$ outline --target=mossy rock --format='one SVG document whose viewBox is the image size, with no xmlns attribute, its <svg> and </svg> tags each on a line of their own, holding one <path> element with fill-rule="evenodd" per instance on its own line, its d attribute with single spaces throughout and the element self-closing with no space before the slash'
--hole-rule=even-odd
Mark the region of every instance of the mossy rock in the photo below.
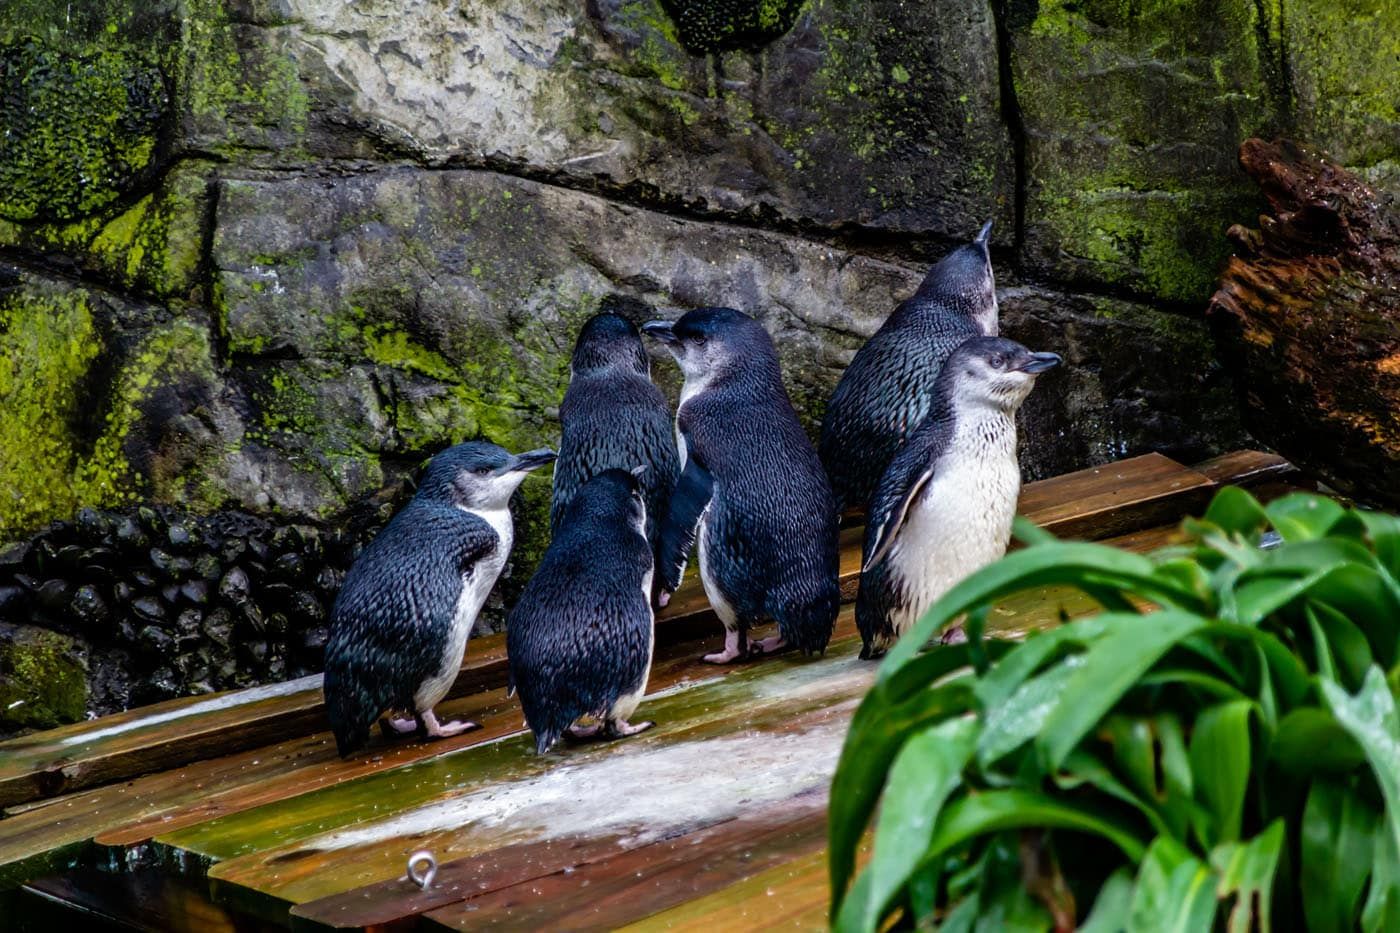
<svg viewBox="0 0 1400 933">
<path fill-rule="evenodd" d="M 664 7 L 676 23 L 681 41 L 690 50 L 703 53 L 729 49 L 761 46 L 786 32 L 792 25 L 805 0 L 662 0 Z"/>
<path fill-rule="evenodd" d="M 76 55 L 29 40 L 0 46 L 0 125 L 6 128 L 0 139 L 0 216 L 15 221 L 42 219 L 72 220 L 92 213 L 145 183 L 158 163 L 162 137 L 170 116 L 170 100 L 162 73 L 154 61 L 119 48 Z"/>
<path fill-rule="evenodd" d="M 84 719 L 88 698 L 87 667 L 73 639 L 55 632 L 30 626 L 0 623 L 0 731 L 22 728 L 44 729 Z"/>
<path fill-rule="evenodd" d="M 1129 4 L 1116 0 L 1012 2 L 1008 14 L 1011 67 L 1026 139 L 1025 257 L 1031 269 L 1057 279 L 1118 287 L 1155 299 L 1200 305 L 1208 298 L 1218 267 L 1229 250 L 1223 231 L 1241 216 L 1251 216 L 1259 200 L 1235 161 L 1239 140 L 1285 119 L 1286 94 L 1272 65 L 1279 57 L 1276 25 L 1263 5 L 1247 0 L 1166 0 Z"/>
</svg>

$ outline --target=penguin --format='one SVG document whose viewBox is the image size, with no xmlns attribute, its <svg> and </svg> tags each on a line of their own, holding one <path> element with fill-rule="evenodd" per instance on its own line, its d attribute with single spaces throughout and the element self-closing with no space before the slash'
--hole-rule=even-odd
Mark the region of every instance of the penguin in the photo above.
<svg viewBox="0 0 1400 933">
<path fill-rule="evenodd" d="M 646 539 L 656 548 L 660 521 L 664 519 L 680 469 L 669 404 L 650 378 L 650 363 L 637 328 L 624 317 L 606 311 L 590 318 L 581 329 L 572 355 L 570 382 L 560 409 L 561 435 L 559 458 L 554 468 L 551 513 L 552 532 L 557 534 L 570 503 L 583 484 L 594 475 L 611 468 L 630 469 L 640 464 L 646 467 L 640 478 L 647 511 Z"/>
<path fill-rule="evenodd" d="M 777 622 L 780 634 L 754 643 L 760 653 L 791 645 L 809 654 L 825 651 L 839 606 L 837 516 L 829 485 L 814 448 L 801 426 L 784 387 L 773 342 L 760 324 L 734 309 L 709 307 L 690 311 L 675 322 L 651 321 L 642 330 L 662 342 L 676 359 L 685 377 L 676 418 L 682 469 L 661 534 L 658 568 L 664 591 L 674 591 L 691 544 L 698 540 L 700 574 L 710 603 L 726 629 L 725 649 L 703 657 L 710 663 L 727 663 L 748 653 L 747 630 L 769 618 Z"/>
<path fill-rule="evenodd" d="M 412 500 L 377 534 L 349 570 L 333 606 L 325 657 L 324 694 L 330 723 L 342 758 L 365 745 L 373 722 L 387 711 L 408 714 L 387 722 L 395 732 L 421 730 L 431 739 L 450 736 L 478 727 L 470 722 L 439 723 L 433 711 L 456 679 L 474 621 L 500 573 L 513 545 L 513 523 L 507 503 L 527 474 L 555 460 L 555 453 L 547 448 L 514 455 L 490 442 L 467 442 L 434 455 Z"/>
<path fill-rule="evenodd" d="M 630 471 L 608 468 L 578 486 L 538 567 L 507 619 L 507 647 L 510 676 L 540 754 L 546 753 L 563 733 L 575 738 L 632 736 L 652 726 L 653 722 L 628 723 L 645 691 L 652 661 L 654 638 L 652 602 L 653 553 L 646 536 L 646 465 Z M 586 727 L 576 723 L 583 716 L 595 717 L 598 723 Z"/>
<path fill-rule="evenodd" d="M 881 327 L 857 352 L 836 386 L 825 413 L 819 443 L 820 456 L 832 484 L 838 510 L 865 508 L 887 466 L 907 435 L 926 417 L 934 397 L 934 385 L 944 361 L 961 342 L 974 335 L 998 335 L 998 309 L 989 245 L 992 224 L 989 220 L 971 243 L 956 248 L 931 268 L 915 294 L 898 306 Z"/>
<path fill-rule="evenodd" d="M 862 658 L 877 658 L 941 596 L 968 575 L 1004 555 L 1008 543 L 1020 489 L 1015 416 L 1039 375 L 1062 361 L 1055 353 L 1030 351 L 1020 344 L 1000 337 L 974 337 L 961 344 L 948 359 L 936 383 L 932 409 L 894 457 L 881 478 L 869 508 L 856 610 L 857 625 L 863 640 Z"/>
</svg>

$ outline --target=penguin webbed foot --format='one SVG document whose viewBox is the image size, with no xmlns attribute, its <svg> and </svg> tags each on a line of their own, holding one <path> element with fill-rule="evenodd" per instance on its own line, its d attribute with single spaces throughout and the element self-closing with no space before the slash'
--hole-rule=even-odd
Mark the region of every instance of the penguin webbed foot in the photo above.
<svg viewBox="0 0 1400 933">
<path fill-rule="evenodd" d="M 391 716 L 382 717 L 379 721 L 381 730 L 386 737 L 392 738 L 417 732 L 420 726 L 417 717 Z"/>
<path fill-rule="evenodd" d="M 726 630 L 725 648 L 721 651 L 704 655 L 701 660 L 707 663 L 716 664 L 727 664 L 748 655 L 748 646 L 744 634 L 737 630 Z"/>
<path fill-rule="evenodd" d="M 616 739 L 636 735 L 651 728 L 655 725 L 654 721 L 646 721 L 635 724 L 631 724 L 624 720 L 618 719 L 609 719 L 604 728 L 604 733 L 607 738 Z"/>
<path fill-rule="evenodd" d="M 440 739 L 454 736 L 482 728 L 481 724 L 473 721 L 465 720 L 454 720 L 444 724 L 439 722 L 432 710 L 428 710 L 419 714 L 419 724 L 423 734 L 430 739 Z"/>
<path fill-rule="evenodd" d="M 750 655 L 758 656 L 776 653 L 787 647 L 788 644 L 782 633 L 773 635 L 750 643 Z"/>
<path fill-rule="evenodd" d="M 939 644 L 944 645 L 954 645 L 966 643 L 968 639 L 963 626 L 960 623 L 944 631 L 939 639 Z"/>
<path fill-rule="evenodd" d="M 603 731 L 604 727 L 602 723 L 595 723 L 588 725 L 575 724 L 568 727 L 564 734 L 566 738 L 577 741 L 590 741 L 598 738 Z"/>
</svg>

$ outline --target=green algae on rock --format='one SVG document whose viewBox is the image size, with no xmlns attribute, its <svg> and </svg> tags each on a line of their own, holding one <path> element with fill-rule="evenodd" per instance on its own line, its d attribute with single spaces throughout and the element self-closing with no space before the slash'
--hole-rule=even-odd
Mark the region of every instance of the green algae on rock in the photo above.
<svg viewBox="0 0 1400 933">
<path fill-rule="evenodd" d="M 1113 0 L 1047 0 L 1038 4 L 1012 4 L 1008 16 L 1011 68 L 1024 129 L 1026 153 L 1025 260 L 1031 268 L 1059 279 L 1114 285 L 1170 302 L 1201 303 L 1208 297 L 1215 272 L 1229 250 L 1221 234 L 1233 219 L 1257 206 L 1257 196 L 1234 162 L 1234 148 L 1240 138 L 1280 120 L 1282 103 L 1274 96 L 1265 64 L 1277 51 L 1260 45 L 1270 30 L 1253 0 L 1123 3 Z"/>
<path fill-rule="evenodd" d="M 676 23 L 681 41 L 692 51 L 703 53 L 736 48 L 761 46 L 786 32 L 792 25 L 805 0 L 662 0 L 663 5 Z"/>
<path fill-rule="evenodd" d="M 157 63 L 122 49 L 106 49 L 75 55 L 28 40 L 0 47 L 0 82 L 7 90 L 0 98 L 0 176 L 0 216 L 13 221 L 40 219 L 74 220 L 101 208 L 142 184 L 157 163 L 161 137 L 168 119 L 170 101 Z"/>
<path fill-rule="evenodd" d="M 81 720 L 85 715 L 88 698 L 87 668 L 74 639 L 56 632 L 32 626 L 0 623 L 0 732 L 21 728 L 44 729 Z"/>
</svg>

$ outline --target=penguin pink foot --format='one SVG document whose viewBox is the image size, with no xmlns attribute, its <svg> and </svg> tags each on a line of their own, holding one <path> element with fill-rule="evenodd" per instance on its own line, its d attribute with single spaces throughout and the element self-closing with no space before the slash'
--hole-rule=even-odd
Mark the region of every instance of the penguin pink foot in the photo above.
<svg viewBox="0 0 1400 933">
<path fill-rule="evenodd" d="M 704 655 L 702 661 L 713 664 L 728 664 L 741 657 L 745 652 L 742 646 L 743 637 L 738 630 L 726 630 L 725 647 L 723 651 Z"/>
<path fill-rule="evenodd" d="M 586 726 L 572 725 L 565 730 L 565 734 L 571 739 L 578 740 L 589 740 L 597 738 L 604 728 L 600 722 L 595 724 Z"/>
<path fill-rule="evenodd" d="M 752 643 L 751 648 L 752 653 L 757 654 L 772 654 L 788 646 L 785 638 L 779 633 L 756 641 Z"/>
<path fill-rule="evenodd" d="M 415 733 L 419 728 L 419 723 L 416 717 L 408 717 L 390 716 L 381 720 L 381 724 L 386 735 L 394 734 L 401 735 Z"/>
<path fill-rule="evenodd" d="M 419 715 L 423 730 L 428 738 L 437 739 L 450 737 L 481 728 L 481 723 L 465 720 L 456 720 L 443 724 L 439 723 L 433 711 L 428 709 Z"/>
<path fill-rule="evenodd" d="M 604 733 L 610 738 L 621 738 L 636 735 L 656 725 L 653 721 L 646 721 L 632 725 L 624 720 L 608 720 Z"/>
</svg>

